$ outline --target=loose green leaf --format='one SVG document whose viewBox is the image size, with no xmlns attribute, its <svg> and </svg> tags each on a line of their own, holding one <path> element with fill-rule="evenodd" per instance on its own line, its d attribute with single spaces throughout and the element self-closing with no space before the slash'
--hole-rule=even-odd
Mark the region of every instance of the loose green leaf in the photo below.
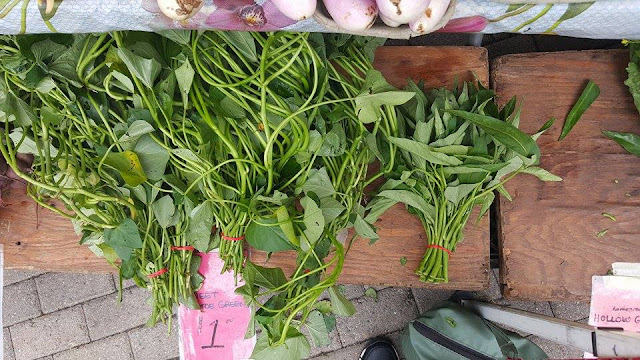
<svg viewBox="0 0 640 360">
<path fill-rule="evenodd" d="M 132 151 L 116 152 L 107 153 L 104 163 L 118 171 L 127 185 L 134 187 L 141 184 L 147 180 L 147 177 L 143 169 L 139 159 L 136 153 Z"/>
<path fill-rule="evenodd" d="M 189 96 L 188 96 L 195 76 L 195 72 L 190 63 L 188 59 L 183 64 L 175 70 L 175 74 L 178 85 L 181 95 L 183 103 L 183 107 L 186 109 L 188 105 Z"/>
<path fill-rule="evenodd" d="M 379 237 L 376 232 L 373 226 L 367 222 L 359 215 L 357 215 L 354 224 L 355 229 L 357 234 L 361 237 L 365 239 L 369 239 L 372 245 Z"/>
<path fill-rule="evenodd" d="M 610 229 L 604 229 L 600 231 L 596 234 L 596 236 L 597 238 L 601 238 L 606 235 L 609 230 Z"/>
<path fill-rule="evenodd" d="M 247 61 L 252 62 L 258 62 L 257 53 L 254 37 L 248 32 L 234 31 L 221 31 L 217 32 L 225 41 L 231 44 L 240 54 L 244 56 Z"/>
<path fill-rule="evenodd" d="M 445 198 L 449 201 L 456 205 L 463 199 L 467 197 L 474 189 L 478 187 L 478 184 L 462 184 L 455 186 L 449 186 L 445 189 L 444 194 Z"/>
<path fill-rule="evenodd" d="M 574 105 L 568 115 L 563 126 L 563 128 L 558 140 L 559 141 L 566 137 L 582 116 L 600 94 L 600 88 L 591 80 L 589 80 L 581 95 L 578 100 Z"/>
<path fill-rule="evenodd" d="M 269 345 L 269 338 L 265 334 L 259 337 L 250 359 L 257 360 L 271 360 L 275 359 L 284 360 L 295 360 L 304 359 L 308 357 L 310 350 L 310 345 L 306 337 L 294 328 L 290 327 L 285 338 L 285 343 L 277 346 Z"/>
<path fill-rule="evenodd" d="M 640 113 L 640 60 L 637 62 L 633 62 L 633 59 L 629 64 L 627 68 L 628 76 L 624 83 L 628 86 L 630 92 L 634 100 L 635 105 Z M 632 45 L 630 52 L 634 53 L 634 47 Z M 635 50 L 636 52 L 640 53 L 640 46 L 637 46 L 639 50 Z"/>
<path fill-rule="evenodd" d="M 330 299 L 333 311 L 337 316 L 349 316 L 353 315 L 356 311 L 354 305 L 338 290 L 336 286 L 331 286 L 329 290 Z"/>
<path fill-rule="evenodd" d="M 306 196 L 299 201 L 304 210 L 303 223 L 305 227 L 304 233 L 304 241 L 301 241 L 301 246 L 304 251 L 308 251 L 311 245 L 313 245 L 321 236 L 324 231 L 325 222 L 323 214 L 321 210 L 315 202 L 314 200 L 307 196 Z"/>
<path fill-rule="evenodd" d="M 460 165 L 464 162 L 455 157 L 434 151 L 432 147 L 413 140 L 403 138 L 389 137 L 389 141 L 400 148 L 418 156 L 426 160 L 431 163 L 436 164 L 453 166 Z"/>
<path fill-rule="evenodd" d="M 148 135 L 143 135 L 136 145 L 134 150 L 137 155 L 143 170 L 149 180 L 156 181 L 161 180 L 165 172 L 166 166 L 169 160 L 170 156 L 169 152 L 163 146 L 159 144 Z"/>
<path fill-rule="evenodd" d="M 525 168 L 522 172 L 536 176 L 538 178 L 543 181 L 554 182 L 562 181 L 563 179 L 560 177 L 551 173 L 548 171 L 539 167 L 533 166 L 532 166 Z"/>
<path fill-rule="evenodd" d="M 620 145 L 628 152 L 637 156 L 640 156 L 640 136 L 630 133 L 626 133 L 610 131 L 603 131 L 603 134 L 617 142 Z"/>
<path fill-rule="evenodd" d="M 305 326 L 314 346 L 318 347 L 325 346 L 331 344 L 331 340 L 329 336 L 329 331 L 325 322 L 324 316 L 319 311 L 315 310 L 309 313 L 306 323 L 305 321 Z"/>
<path fill-rule="evenodd" d="M 428 217 L 432 219 L 435 217 L 435 210 L 434 206 L 428 203 L 423 197 L 416 193 L 408 190 L 386 190 L 379 193 L 378 196 L 381 197 L 386 198 L 409 205 L 426 215 Z"/>
<path fill-rule="evenodd" d="M 366 123 L 371 123 L 377 121 L 381 115 L 381 106 L 386 105 L 396 106 L 403 104 L 412 98 L 416 94 L 412 92 L 400 91 L 396 90 L 386 82 L 380 73 L 374 69 L 367 72 L 367 73 L 361 94 L 356 97 L 355 102 L 355 110 L 357 115 L 361 122 Z"/>
<path fill-rule="evenodd" d="M 249 284 L 267 289 L 275 289 L 285 284 L 287 280 L 281 268 L 273 268 L 263 267 L 255 264 L 247 260 L 243 274 L 245 281 Z"/>
<path fill-rule="evenodd" d="M 508 148 L 527 158 L 534 156 L 539 159 L 540 153 L 539 147 L 531 137 L 510 124 L 492 117 L 458 110 L 450 110 L 449 112 L 454 115 L 460 117 L 473 123 L 478 126 Z"/>
<path fill-rule="evenodd" d="M 131 257 L 133 249 L 137 249 L 142 247 L 142 242 L 138 228 L 134 221 L 128 218 L 122 221 L 115 229 L 106 229 L 104 232 L 104 243 L 114 249 L 120 258 L 124 261 L 128 261 Z"/>
<path fill-rule="evenodd" d="M 616 217 L 613 215 L 606 212 L 603 212 L 602 215 L 603 216 L 613 221 L 616 221 Z"/>
<path fill-rule="evenodd" d="M 30 106 L 26 102 L 21 99 L 17 97 L 10 91 L 6 96 L 5 102 L 1 107 L 5 113 L 7 117 L 14 116 L 16 125 L 23 127 L 27 127 L 32 126 L 33 123 L 37 121 L 37 117 Z"/>
<path fill-rule="evenodd" d="M 194 208 L 191 212 L 189 216 L 190 217 L 186 235 L 187 241 L 190 245 L 195 247 L 199 252 L 207 252 L 208 250 L 211 239 L 211 233 L 213 225 L 213 211 L 211 203 L 207 201 L 205 201 Z"/>
<path fill-rule="evenodd" d="M 403 266 L 405 266 L 407 262 L 407 258 L 404 256 L 400 258 L 400 264 Z"/>
<path fill-rule="evenodd" d="M 309 173 L 307 180 L 302 184 L 301 189 L 305 194 L 313 193 L 320 199 L 331 196 L 335 194 L 335 190 L 329 177 L 325 167 L 318 169 L 312 169 Z"/>
<path fill-rule="evenodd" d="M 371 287 L 368 287 L 365 291 L 364 295 L 373 299 L 377 302 L 378 302 L 378 295 L 375 289 Z"/>
<path fill-rule="evenodd" d="M 276 216 L 280 227 L 282 231 L 285 235 L 291 244 L 295 246 L 299 246 L 300 244 L 299 240 L 296 234 L 289 214 L 285 206 L 280 206 L 276 211 Z"/>
<path fill-rule="evenodd" d="M 273 252 L 291 250 L 295 249 L 292 243 L 280 224 L 278 219 L 272 218 L 262 218 L 254 221 L 247 227 L 245 236 L 248 243 L 253 247 L 259 250 L 269 252 Z M 293 236 L 296 240 L 297 242 L 297 238 L 294 233 Z M 291 225 L 290 220 L 288 220 L 290 225 Z M 286 219 L 288 219 L 288 213 Z"/>
<path fill-rule="evenodd" d="M 154 202 L 151 206 L 151 208 L 157 221 L 160 226 L 164 229 L 168 228 L 171 224 L 171 222 L 175 212 L 175 208 L 173 200 L 170 195 L 166 195 Z"/>
<path fill-rule="evenodd" d="M 153 88 L 154 83 L 161 70 L 161 65 L 157 60 L 144 58 L 136 54 L 125 48 L 118 48 L 117 54 L 126 66 L 130 73 L 141 81 L 143 84 L 149 88 Z"/>
</svg>

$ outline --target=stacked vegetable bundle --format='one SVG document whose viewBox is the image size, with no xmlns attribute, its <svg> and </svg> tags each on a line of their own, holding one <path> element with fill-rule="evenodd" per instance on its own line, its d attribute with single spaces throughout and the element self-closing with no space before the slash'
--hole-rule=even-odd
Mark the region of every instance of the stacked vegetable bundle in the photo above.
<svg viewBox="0 0 640 360">
<path fill-rule="evenodd" d="M 536 166 L 540 158 L 540 151 L 535 141 L 554 121 L 550 121 L 534 135 L 530 136 L 518 130 L 520 110 L 516 108 L 516 98 L 511 99 L 501 110 L 497 106 L 494 92 L 471 83 L 465 83 L 462 88 L 455 87 L 452 91 L 444 88 L 425 93 L 421 86 L 410 83 L 409 88 L 415 93 L 415 97 L 401 108 L 402 127 L 399 137 L 387 137 L 387 141 L 397 146 L 400 152 L 395 170 L 385 176 L 389 179 L 379 190 L 376 198 L 367 206 L 372 214 L 378 214 L 398 202 L 406 203 L 409 211 L 419 217 L 428 236 L 429 246 L 416 272 L 422 281 L 435 282 L 448 282 L 448 260 L 463 237 L 463 231 L 475 205 L 481 205 L 479 217 L 485 214 L 494 200 L 494 189 L 511 199 L 502 184 L 519 173 L 530 173 L 545 181 L 560 181 L 560 178 Z"/>
<path fill-rule="evenodd" d="M 336 35 L 281 33 L 276 34 L 170 31 L 161 35 L 127 32 L 98 35 L 3 37 L 0 46 L 4 127 L 0 150 L 10 167 L 29 184 L 28 193 L 40 204 L 72 220 L 84 243 L 119 269 L 121 279 L 129 278 L 152 291 L 153 312 L 149 324 L 171 320 L 174 306 L 179 303 L 198 309 L 194 293 L 203 281 L 194 249 L 203 252 L 218 248 L 227 268 L 243 275 L 246 285 L 239 290 L 259 308 L 254 318 L 263 329 L 255 357 L 300 351 L 292 357 L 303 356 L 310 345 L 300 332 L 307 323 L 317 344 L 325 341 L 316 337 L 321 323 L 329 333 L 334 314 L 349 315 L 354 309 L 333 286 L 344 262 L 344 248 L 335 235 L 344 228 L 354 227 L 362 237 L 376 237 L 361 203 L 369 161 L 377 154 L 366 143 L 372 139 L 397 135 L 396 115 L 393 106 L 407 101 L 414 94 L 393 90 L 370 65 L 379 40 Z M 265 251 L 298 250 L 298 269 L 287 279 L 281 269 L 266 269 L 244 259 L 244 238 L 254 247 Z M 18 153 L 32 154 L 34 160 L 30 171 L 21 171 Z M 396 147 L 389 143 L 382 159 L 391 168 Z M 332 304 L 317 301 L 325 289 L 330 289 Z M 363 123 L 373 123 L 369 131 Z"/>
</svg>

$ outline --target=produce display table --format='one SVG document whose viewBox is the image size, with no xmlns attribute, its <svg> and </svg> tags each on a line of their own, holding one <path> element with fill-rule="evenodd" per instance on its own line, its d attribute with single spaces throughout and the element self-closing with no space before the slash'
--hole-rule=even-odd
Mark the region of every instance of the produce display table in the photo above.
<svg viewBox="0 0 640 360">
<path fill-rule="evenodd" d="M 542 153 L 541 167 L 564 178 L 562 182 L 542 182 L 525 175 L 515 177 L 505 186 L 513 197 L 512 203 L 502 197 L 499 203 L 499 239 L 501 254 L 501 281 L 504 285 L 503 292 L 506 298 L 534 300 L 587 300 L 591 297 L 591 275 L 605 275 L 611 263 L 619 261 L 636 262 L 640 259 L 640 160 L 603 135 L 602 130 L 640 133 L 640 118 L 627 88 L 624 84 L 629 56 L 627 50 L 614 50 L 510 55 L 499 58 L 493 66 L 492 79 L 495 89 L 503 102 L 517 94 L 524 102 L 520 127 L 524 132 L 533 133 L 552 116 L 559 121 L 538 140 Z M 589 79 L 599 85 L 601 94 L 563 141 L 557 142 L 563 121 Z M 615 221 L 602 214 L 612 214 Z"/>
<path fill-rule="evenodd" d="M 117 0 L 83 1 L 62 0 L 22 1 L 5 1 L 0 7 L 0 33 L 38 33 L 55 31 L 65 33 L 103 32 L 123 29 L 149 31 L 172 28 L 211 28 L 237 30 L 268 31 L 278 30 L 334 32 L 340 29 L 336 26 L 329 26 L 317 17 L 299 21 L 289 19 L 276 8 L 271 0 L 206 0 L 203 9 L 195 16 L 187 21 L 175 22 L 162 15 L 155 0 Z M 557 1 L 531 0 L 460 0 L 452 2 L 452 19 L 442 31 L 451 32 L 478 32 L 491 33 L 508 32 L 557 34 L 569 36 L 610 39 L 623 38 L 640 38 L 640 0 L 604 0 L 567 4 L 570 0 Z M 402 30 L 386 27 L 379 21 L 368 33 L 386 37 L 407 37 L 411 35 L 406 24 Z M 247 6 L 259 6 L 258 12 L 263 15 L 260 21 L 247 22 L 240 16 L 242 8 Z M 47 10 L 47 2 L 56 4 Z"/>
<path fill-rule="evenodd" d="M 9 191 L 2 199 L 6 206 L 0 209 L 0 240 L 5 246 L 5 268 L 79 272 L 106 272 L 114 270 L 105 260 L 97 257 L 84 245 L 80 245 L 70 221 L 42 208 L 36 209 L 35 203 L 25 194 L 24 188 L 17 186 Z M 414 272 L 426 249 L 427 239 L 420 221 L 407 213 L 403 205 L 398 205 L 382 216 L 377 224 L 380 239 L 372 246 L 361 240 L 355 241 L 347 256 L 340 282 L 358 284 L 408 286 L 429 286 L 420 282 Z M 375 67 L 380 70 L 391 84 L 399 87 L 404 86 L 408 77 L 416 81 L 424 80 L 427 88 L 452 86 L 455 76 L 460 82 L 473 80 L 475 75 L 486 85 L 489 79 L 487 51 L 481 48 L 461 47 L 381 47 L 376 54 Z M 450 258 L 449 284 L 428 285 L 442 288 L 478 290 L 488 287 L 489 253 L 489 220 L 486 215 L 479 224 L 471 220 L 465 234 L 465 239 Z M 287 274 L 295 263 L 295 257 L 282 253 L 275 253 L 268 264 L 281 266 Z M 265 255 L 251 251 L 252 260 L 260 263 L 264 262 Z M 403 267 L 400 260 L 404 256 L 407 261 Z"/>
</svg>

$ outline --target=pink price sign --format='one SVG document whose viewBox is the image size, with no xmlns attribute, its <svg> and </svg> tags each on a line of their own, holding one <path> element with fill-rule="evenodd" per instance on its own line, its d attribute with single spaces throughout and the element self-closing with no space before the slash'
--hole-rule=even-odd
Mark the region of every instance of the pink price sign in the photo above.
<svg viewBox="0 0 640 360">
<path fill-rule="evenodd" d="M 202 310 L 192 310 L 181 305 L 178 312 L 180 328 L 180 351 L 182 360 L 227 360 L 249 359 L 255 344 L 255 338 L 249 339 L 244 338 L 251 316 L 251 309 L 245 305 L 242 297 L 234 293 L 235 289 L 243 284 L 239 281 L 236 286 L 233 274 L 229 272 L 221 273 L 223 264 L 216 251 L 205 254 L 199 254 L 202 258 L 200 273 L 205 276 L 205 280 L 200 290 L 196 294 Z"/>
</svg>

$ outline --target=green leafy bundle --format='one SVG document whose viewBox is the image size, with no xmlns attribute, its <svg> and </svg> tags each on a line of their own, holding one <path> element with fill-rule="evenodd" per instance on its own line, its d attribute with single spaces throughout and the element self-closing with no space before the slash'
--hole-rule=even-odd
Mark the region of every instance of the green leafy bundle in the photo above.
<svg viewBox="0 0 640 360">
<path fill-rule="evenodd" d="M 629 47 L 630 53 L 630 61 L 627 68 L 628 77 L 625 83 L 628 87 L 631 94 L 634 100 L 635 105 L 640 113 L 640 41 L 636 41 L 625 41 Z M 604 135 L 614 140 L 626 150 L 631 153 L 637 156 L 640 156 L 640 136 L 636 134 L 611 131 L 603 131 Z"/>
<path fill-rule="evenodd" d="M 385 176 L 389 179 L 380 188 L 375 199 L 368 206 L 371 214 L 376 215 L 398 202 L 405 203 L 411 213 L 419 217 L 428 236 L 429 246 L 416 272 L 422 281 L 435 282 L 448 282 L 448 258 L 463 237 L 463 230 L 475 205 L 481 205 L 480 217 L 485 214 L 494 200 L 494 189 L 511 199 L 502 184 L 521 172 L 532 174 L 545 181 L 558 181 L 562 179 L 536 166 L 540 158 L 540 150 L 534 140 L 554 122 L 548 122 L 537 134 L 530 136 L 518 130 L 520 111 L 516 106 L 516 98 L 511 99 L 502 110 L 497 107 L 494 91 L 466 82 L 462 88 L 455 87 L 452 91 L 444 88 L 425 93 L 420 85 L 410 84 L 409 89 L 415 93 L 414 99 L 401 108 L 404 120 L 400 136 L 387 138 L 388 142 L 396 145 L 399 151 L 394 172 Z"/>
<path fill-rule="evenodd" d="M 329 343 L 329 333 L 335 325 L 335 316 L 350 316 L 356 310 L 335 285 L 344 263 L 345 247 L 338 237 L 339 233 L 353 227 L 361 237 L 376 239 L 375 229 L 366 219 L 365 209 L 361 204 L 365 186 L 380 175 L 367 178 L 368 166 L 375 155 L 366 142 L 367 137 L 396 134 L 397 120 L 393 105 L 407 101 L 413 94 L 396 90 L 386 83 L 379 72 L 372 70 L 373 51 L 380 40 L 339 35 L 323 36 L 315 33 L 311 39 L 316 49 L 326 49 L 328 55 L 321 56 L 328 66 L 330 80 L 325 103 L 319 107 L 318 115 L 308 122 L 310 141 L 309 147 L 295 156 L 297 172 L 303 174 L 297 179 L 293 198 L 279 195 L 266 199 L 273 207 L 247 228 L 247 241 L 256 249 L 271 252 L 287 250 L 285 243 L 293 244 L 298 254 L 296 271 L 287 278 L 282 270 L 263 267 L 248 261 L 243 274 L 245 285 L 237 291 L 258 308 L 253 318 L 261 332 L 252 359 L 300 359 L 308 356 L 310 344 L 304 334 L 308 334 L 316 347 Z M 394 152 L 387 150 L 386 162 L 392 163 Z M 318 301 L 327 290 L 330 300 Z M 364 124 L 376 123 L 371 132 Z"/>
</svg>

